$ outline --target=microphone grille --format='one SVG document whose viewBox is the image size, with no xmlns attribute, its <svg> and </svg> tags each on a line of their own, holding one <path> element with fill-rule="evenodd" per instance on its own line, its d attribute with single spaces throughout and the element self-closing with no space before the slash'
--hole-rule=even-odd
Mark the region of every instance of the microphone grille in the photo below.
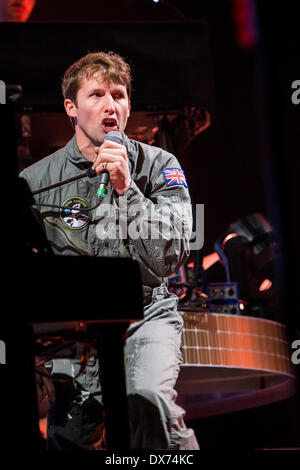
<svg viewBox="0 0 300 470">
<path fill-rule="evenodd" d="M 123 145 L 123 138 L 121 134 L 119 132 L 115 131 L 111 131 L 104 135 L 104 141 L 105 141 L 109 140 L 119 144 Z"/>
</svg>

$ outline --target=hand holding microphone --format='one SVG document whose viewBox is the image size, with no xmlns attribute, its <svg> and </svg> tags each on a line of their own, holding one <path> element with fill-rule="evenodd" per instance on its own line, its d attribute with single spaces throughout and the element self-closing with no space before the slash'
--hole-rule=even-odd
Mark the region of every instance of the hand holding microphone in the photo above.
<svg viewBox="0 0 300 470">
<path fill-rule="evenodd" d="M 131 179 L 128 165 L 127 152 L 125 147 L 123 144 L 123 139 L 121 133 L 114 131 L 110 131 L 104 137 L 104 142 L 100 147 L 96 147 L 95 151 L 98 155 L 92 167 L 100 177 L 99 180 L 100 184 L 97 194 L 102 200 L 106 193 L 108 184 L 110 182 L 115 191 L 120 195 L 125 193 L 131 183 Z"/>
</svg>

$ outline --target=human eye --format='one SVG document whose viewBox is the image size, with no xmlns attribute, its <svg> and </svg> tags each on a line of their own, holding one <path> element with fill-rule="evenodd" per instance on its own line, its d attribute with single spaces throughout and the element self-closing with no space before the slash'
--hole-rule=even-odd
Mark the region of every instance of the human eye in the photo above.
<svg viewBox="0 0 300 470">
<path fill-rule="evenodd" d="M 124 98 L 125 95 L 124 94 L 122 91 L 116 91 L 117 92 L 114 92 L 113 96 L 115 97 L 113 98 L 119 100 Z"/>
<path fill-rule="evenodd" d="M 102 94 L 100 90 L 92 90 L 90 93 L 90 97 L 94 98 L 98 98 L 102 96 Z"/>
</svg>

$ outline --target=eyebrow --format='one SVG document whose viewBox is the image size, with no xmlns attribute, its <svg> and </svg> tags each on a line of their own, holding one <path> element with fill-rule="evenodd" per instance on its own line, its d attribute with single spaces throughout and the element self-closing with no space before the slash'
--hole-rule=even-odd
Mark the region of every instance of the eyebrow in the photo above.
<svg viewBox="0 0 300 470">
<path fill-rule="evenodd" d="M 115 84 L 113 87 L 112 91 L 117 91 L 124 92 L 124 88 L 126 91 L 126 87 L 124 85 L 120 84 Z M 94 86 L 88 91 L 91 92 L 102 91 L 106 87 L 99 85 L 98 86 Z"/>
</svg>

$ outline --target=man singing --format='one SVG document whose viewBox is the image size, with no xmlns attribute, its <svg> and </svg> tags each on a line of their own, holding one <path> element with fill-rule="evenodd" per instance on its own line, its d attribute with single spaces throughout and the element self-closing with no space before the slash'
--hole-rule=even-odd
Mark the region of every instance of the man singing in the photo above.
<svg viewBox="0 0 300 470">
<path fill-rule="evenodd" d="M 188 257 L 192 220 L 190 210 L 182 209 L 191 205 L 184 173 L 175 157 L 162 149 L 129 139 L 124 132 L 130 112 L 131 84 L 130 66 L 116 53 L 97 52 L 88 54 L 73 64 L 64 74 L 62 85 L 65 109 L 74 126 L 75 134 L 65 147 L 21 172 L 32 190 L 73 176 L 88 168 L 93 168 L 98 176 L 91 178 L 87 177 L 34 196 L 40 210 L 38 215 L 55 254 L 60 255 L 134 257 L 140 265 L 144 298 L 144 318 L 129 326 L 124 350 L 130 427 L 130 448 L 135 449 L 174 449 L 191 450 L 200 449 L 193 431 L 187 428 L 183 420 L 184 410 L 175 403 L 177 394 L 174 388 L 178 376 L 181 359 L 180 349 L 183 321 L 177 310 L 178 297 L 168 292 L 167 279 Z M 56 391 L 55 401 L 51 401 L 48 419 L 48 442 L 51 449 L 77 448 L 84 449 L 103 449 L 101 408 L 102 397 L 98 371 L 98 358 L 91 357 L 83 374 L 76 378 L 76 361 L 53 361 L 52 374 L 63 371 L 76 379 L 70 384 L 55 383 Z M 121 211 L 128 229 L 120 233 L 111 229 L 101 230 L 104 214 L 102 204 Z M 99 210 L 85 211 L 97 205 L 98 177 L 104 170 L 108 172 L 110 183 Z M 122 136 L 121 144 L 104 138 L 111 131 L 116 131 Z M 47 203 L 60 206 L 61 210 L 48 210 Z M 72 212 L 78 219 L 76 224 L 71 224 Z M 81 209 L 85 217 L 78 217 Z"/>
</svg>

